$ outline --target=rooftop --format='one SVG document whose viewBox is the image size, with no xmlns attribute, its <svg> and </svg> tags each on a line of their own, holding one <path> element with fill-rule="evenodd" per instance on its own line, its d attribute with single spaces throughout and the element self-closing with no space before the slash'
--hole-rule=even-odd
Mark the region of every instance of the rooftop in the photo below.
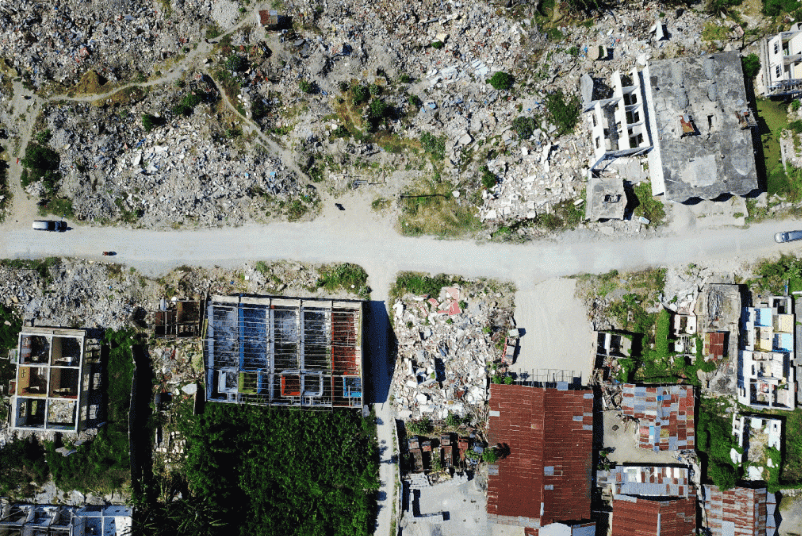
<svg viewBox="0 0 802 536">
<path fill-rule="evenodd" d="M 696 496 L 686 498 L 667 500 L 653 500 L 622 495 L 614 496 L 613 504 L 612 529 L 611 536 L 694 536 L 696 532 Z"/>
<path fill-rule="evenodd" d="M 274 297 L 213 296 L 207 304 L 208 325 L 204 347 L 207 381 L 207 399 L 216 402 L 245 403 L 283 407 L 296 406 L 307 408 L 362 407 L 362 302 Z"/>
<path fill-rule="evenodd" d="M 695 405 L 694 390 L 692 386 L 679 385 L 665 386 L 642 386 L 624 383 L 621 407 L 623 413 L 639 420 L 638 439 L 638 447 L 656 450 L 691 450 L 695 448 L 695 430 L 694 411 Z"/>
<path fill-rule="evenodd" d="M 622 179 L 615 177 L 598 177 L 591 173 L 588 181 L 586 193 L 586 216 L 589 220 L 594 221 L 612 219 L 623 219 L 625 212 L 627 203 L 627 199 Z"/>
<path fill-rule="evenodd" d="M 746 195 L 758 189 L 758 184 L 751 127 L 756 125 L 747 104 L 742 69 L 739 54 L 734 52 L 651 61 L 643 71 L 650 128 L 655 146 L 649 154 L 649 166 L 654 196 L 664 194 L 666 201 L 684 202 L 696 199 L 715 199 L 725 194 Z"/>
<path fill-rule="evenodd" d="M 489 439 L 491 445 L 502 444 L 509 446 L 509 455 L 490 467 L 488 486 L 488 519 L 494 523 L 536 528 L 558 521 L 578 521 L 590 518 L 591 452 L 593 437 L 593 395 L 591 391 L 531 387 L 519 385 L 492 384 L 490 391 Z"/>
<path fill-rule="evenodd" d="M 720 490 L 717 486 L 705 485 L 703 489 L 703 505 L 706 515 L 708 528 L 713 536 L 774 536 L 777 531 L 776 508 L 776 496 L 767 492 L 766 488 L 756 488 L 738 487 L 725 491 Z"/>
<path fill-rule="evenodd" d="M 636 496 L 659 497 L 683 497 L 693 496 L 693 493 L 687 467 L 673 466 L 633 466 L 619 465 L 606 472 L 600 471 L 597 475 L 598 484 L 602 487 L 611 486 L 613 495 L 622 494 Z"/>
</svg>

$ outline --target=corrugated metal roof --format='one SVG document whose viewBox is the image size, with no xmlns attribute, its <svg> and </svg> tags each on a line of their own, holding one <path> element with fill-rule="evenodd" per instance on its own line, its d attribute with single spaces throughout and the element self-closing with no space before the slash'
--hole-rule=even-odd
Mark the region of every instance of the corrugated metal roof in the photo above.
<svg viewBox="0 0 802 536">
<path fill-rule="evenodd" d="M 625 496 L 615 496 L 613 501 L 612 536 L 694 536 L 696 532 L 696 520 L 695 497 L 670 500 L 654 500 Z"/>
<path fill-rule="evenodd" d="M 704 485 L 704 506 L 706 513 L 708 526 L 713 536 L 723 536 L 728 533 L 737 536 L 773 536 L 776 531 L 774 520 L 767 520 L 767 504 L 770 498 L 765 487 L 757 489 L 738 487 L 725 491 L 720 490 L 717 486 Z"/>
<path fill-rule="evenodd" d="M 590 519 L 590 495 L 593 394 L 586 390 L 567 390 L 547 389 L 516 385 L 491 384 L 490 409 L 498 415 L 491 414 L 489 425 L 490 445 L 503 444 L 509 446 L 510 455 L 498 461 L 498 475 L 489 475 L 487 511 L 492 522 L 536 528 L 557 521 Z M 546 474 L 546 467 L 552 467 L 551 474 Z"/>
<path fill-rule="evenodd" d="M 695 448 L 694 390 L 692 386 L 677 385 L 667 386 L 642 386 L 624 383 L 621 407 L 623 413 L 639 420 L 639 435 L 638 444 L 640 448 L 656 450 L 690 450 Z"/>
</svg>

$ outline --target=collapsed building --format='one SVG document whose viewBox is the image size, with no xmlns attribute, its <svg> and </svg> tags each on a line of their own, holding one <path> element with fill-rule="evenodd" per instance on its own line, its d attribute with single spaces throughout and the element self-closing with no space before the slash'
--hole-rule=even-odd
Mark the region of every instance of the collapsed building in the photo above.
<svg viewBox="0 0 802 536">
<path fill-rule="evenodd" d="M 129 536 L 132 532 L 132 509 L 126 506 L 114 505 L 99 506 L 87 505 L 80 507 L 61 505 L 5 504 L 0 507 L 0 534 L 10 536 Z"/>
<path fill-rule="evenodd" d="M 208 300 L 206 315 L 208 327 L 204 339 L 204 359 L 206 366 L 207 401 L 230 403 L 244 403 L 277 407 L 300 407 L 310 409 L 338 408 L 361 408 L 363 403 L 362 301 L 355 301 L 276 297 L 214 296 Z"/>
<path fill-rule="evenodd" d="M 78 433 L 88 417 L 90 375 L 85 368 L 85 355 L 87 351 L 87 338 L 85 330 L 42 327 L 25 327 L 19 335 L 18 349 L 12 356 L 17 365 L 16 375 L 11 387 L 11 428 L 17 430 L 42 431 L 56 431 L 64 433 Z"/>
</svg>

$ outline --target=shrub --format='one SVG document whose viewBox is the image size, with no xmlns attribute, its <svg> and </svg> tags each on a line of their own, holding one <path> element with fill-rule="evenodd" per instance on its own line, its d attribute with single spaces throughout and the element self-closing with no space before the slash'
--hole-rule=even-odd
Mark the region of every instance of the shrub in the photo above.
<svg viewBox="0 0 802 536">
<path fill-rule="evenodd" d="M 299 81 L 299 89 L 303 92 L 308 94 L 313 92 L 313 84 L 306 80 L 303 80 Z"/>
<path fill-rule="evenodd" d="M 368 101 L 370 97 L 369 89 L 363 85 L 357 85 L 351 88 L 352 94 L 352 101 L 355 106 L 358 106 Z"/>
<path fill-rule="evenodd" d="M 462 423 L 462 419 L 458 416 L 449 412 L 445 420 L 445 424 L 449 427 L 455 428 L 459 427 Z"/>
<path fill-rule="evenodd" d="M 514 80 L 513 76 L 505 72 L 499 71 L 494 74 L 487 82 L 494 88 L 498 90 L 506 90 L 510 88 L 513 84 Z"/>
<path fill-rule="evenodd" d="M 149 132 L 158 126 L 162 124 L 161 118 L 154 116 L 150 114 L 142 114 L 142 124 L 145 131 Z"/>
<path fill-rule="evenodd" d="M 514 119 L 512 124 L 520 140 L 524 140 L 531 137 L 537 127 L 537 121 L 532 117 L 527 117 L 521 116 L 515 119 Z"/>
<path fill-rule="evenodd" d="M 404 84 L 408 84 L 411 83 L 412 80 L 410 76 L 406 74 L 402 74 L 399 78 L 399 82 Z"/>
<path fill-rule="evenodd" d="M 578 97 L 574 95 L 567 100 L 561 89 L 556 91 L 547 95 L 546 100 L 546 109 L 549 115 L 551 123 L 557 127 L 558 135 L 562 135 L 572 132 L 578 122 L 581 111 L 580 103 Z"/>
<path fill-rule="evenodd" d="M 494 449 L 487 448 L 489 449 L 485 449 L 482 455 L 482 460 L 489 464 L 493 464 L 497 462 L 498 456 Z"/>
<path fill-rule="evenodd" d="M 384 101 L 380 99 L 373 99 L 370 104 L 369 109 L 369 115 L 370 119 L 380 119 L 386 115 L 389 109 L 388 105 Z"/>
<path fill-rule="evenodd" d="M 51 130 L 47 129 L 46 130 L 38 132 L 35 136 L 38 143 L 43 145 L 48 143 L 52 136 Z"/>
<path fill-rule="evenodd" d="M 497 184 L 497 180 L 495 175 L 491 172 L 487 166 L 483 166 L 480 170 L 482 173 L 481 179 L 482 185 L 485 189 L 490 189 Z"/>
<path fill-rule="evenodd" d="M 791 103 L 791 107 L 792 111 L 797 111 L 801 108 L 800 107 L 802 104 L 800 101 L 801 100 L 795 100 Z"/>
<path fill-rule="evenodd" d="M 30 495 L 32 488 L 29 482 L 34 481 L 40 485 L 46 482 L 49 472 L 48 466 L 45 462 L 43 446 L 34 438 L 29 439 L 19 439 L 7 443 L 0 452 L 0 495 L 15 495 L 19 492 L 23 495 Z"/>
<path fill-rule="evenodd" d="M 371 84 L 369 87 L 369 91 L 370 95 L 375 97 L 376 96 L 380 95 L 382 92 L 382 88 L 380 85 L 376 84 Z"/>
<path fill-rule="evenodd" d="M 760 69 L 761 65 L 759 57 L 756 54 L 752 53 L 742 58 L 741 59 L 744 76 L 748 79 L 754 78 L 758 73 Z"/>
<path fill-rule="evenodd" d="M 409 95 L 408 100 L 410 106 L 413 107 L 417 108 L 421 106 L 421 100 L 415 95 Z"/>
<path fill-rule="evenodd" d="M 343 92 L 343 93 L 348 91 L 349 87 L 349 86 L 348 82 L 344 81 L 340 81 L 338 85 L 340 91 Z"/>
<path fill-rule="evenodd" d="M 244 71 L 247 67 L 247 60 L 243 57 L 236 54 L 230 54 L 226 59 L 224 64 L 226 69 L 230 71 Z"/>
<path fill-rule="evenodd" d="M 797 134 L 802 133 L 802 120 L 797 120 L 790 122 L 788 126 L 790 130 L 791 130 Z"/>
<path fill-rule="evenodd" d="M 511 376 L 506 376 L 503 381 L 504 384 L 507 385 L 511 385 L 514 381 L 513 377 Z"/>
<path fill-rule="evenodd" d="M 763 12 L 767 15 L 772 16 L 782 15 L 781 14 L 793 12 L 801 6 L 798 0 L 764 0 Z"/>
<path fill-rule="evenodd" d="M 439 49 L 443 48 L 444 44 L 443 42 L 439 41 L 435 41 L 431 43 L 431 47 L 435 49 Z"/>
<path fill-rule="evenodd" d="M 344 290 L 358 294 L 368 293 L 371 291 L 367 287 L 367 280 L 368 276 L 365 270 L 359 265 L 348 263 L 345 263 L 332 266 L 327 266 L 321 269 L 321 274 L 316 284 L 318 288 L 323 288 L 330 292 L 334 292 L 338 290 Z"/>
<path fill-rule="evenodd" d="M 424 151 L 430 154 L 436 159 L 441 160 L 445 157 L 445 136 L 438 137 L 426 132 L 421 135 L 420 140 Z"/>
<path fill-rule="evenodd" d="M 576 57 L 579 55 L 579 51 L 578 47 L 574 46 L 571 46 L 566 52 L 570 55 Z"/>
<path fill-rule="evenodd" d="M 415 435 L 427 435 L 433 431 L 433 427 L 431 421 L 427 417 L 423 417 L 423 418 L 417 421 L 411 421 L 406 423 L 406 429 L 408 434 Z"/>
</svg>

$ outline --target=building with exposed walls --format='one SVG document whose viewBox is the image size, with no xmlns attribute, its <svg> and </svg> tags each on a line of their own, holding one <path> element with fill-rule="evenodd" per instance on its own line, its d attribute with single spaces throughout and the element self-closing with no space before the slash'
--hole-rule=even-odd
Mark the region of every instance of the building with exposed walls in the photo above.
<svg viewBox="0 0 802 536">
<path fill-rule="evenodd" d="M 310 409 L 341 408 L 361 408 L 363 403 L 362 301 L 354 301 L 276 297 L 214 296 L 208 300 L 206 315 L 208 325 L 204 340 L 204 358 L 206 366 L 207 400 L 214 402 L 245 403 L 278 407 L 300 407 Z"/>
<path fill-rule="evenodd" d="M 15 379 L 11 386 L 11 428 L 18 430 L 71 433 L 78 433 L 87 419 L 90 376 L 85 370 L 86 334 L 85 330 L 42 327 L 25 327 L 20 334 L 16 355 L 17 367 Z"/>
<path fill-rule="evenodd" d="M 132 532 L 132 509 L 126 506 L 114 505 L 87 505 L 80 507 L 61 505 L 48 505 L 14 504 L 5 503 L 0 508 L 0 534 L 7 536 L 129 536 Z"/>
<path fill-rule="evenodd" d="M 802 93 L 802 23 L 797 22 L 792 25 L 788 31 L 784 31 L 761 41 L 760 46 L 760 59 L 761 67 L 756 80 L 758 90 L 766 97 L 772 96 L 793 95 Z"/>
</svg>

